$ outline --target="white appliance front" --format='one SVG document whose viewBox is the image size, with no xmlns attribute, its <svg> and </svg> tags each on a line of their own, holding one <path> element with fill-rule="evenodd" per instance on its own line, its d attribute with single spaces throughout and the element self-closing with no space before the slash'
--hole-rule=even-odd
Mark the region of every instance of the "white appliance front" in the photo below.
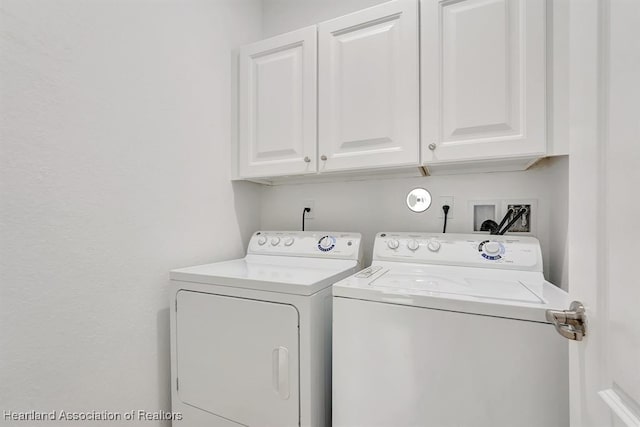
<svg viewBox="0 0 640 427">
<path fill-rule="evenodd" d="M 333 418 L 335 427 L 410 427 L 427 426 L 450 427 L 568 427 L 567 346 L 549 324 L 515 320 L 343 298 L 334 298 L 333 383 Z"/>
<path fill-rule="evenodd" d="M 178 395 L 184 403 L 248 426 L 261 425 L 286 426 L 297 425 L 299 420 L 298 355 L 298 312 L 292 305 L 180 290 L 177 294 L 177 355 Z"/>
<path fill-rule="evenodd" d="M 411 426 L 468 427 L 559 427 L 568 425 L 568 368 L 567 343 L 544 318 L 546 308 L 562 309 L 568 306 L 566 293 L 544 280 L 538 240 L 529 237 L 408 233 L 379 233 L 376 239 L 372 266 L 334 285 L 333 362 L 333 425 L 337 427 L 407 427 Z"/>
<path fill-rule="evenodd" d="M 355 233 L 295 232 L 262 232 L 255 232 L 250 241 L 246 258 L 180 269 L 172 271 L 171 304 L 172 409 L 183 417 L 173 425 L 196 427 L 205 425 L 215 427 L 260 426 L 331 426 L 331 321 L 332 309 L 331 284 L 358 271 L 361 256 L 360 235 Z"/>
</svg>

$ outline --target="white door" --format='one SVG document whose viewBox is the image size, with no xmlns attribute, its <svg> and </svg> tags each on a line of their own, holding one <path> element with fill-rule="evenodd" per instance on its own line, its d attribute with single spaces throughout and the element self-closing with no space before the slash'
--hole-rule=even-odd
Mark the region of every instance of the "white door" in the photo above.
<svg viewBox="0 0 640 427">
<path fill-rule="evenodd" d="M 317 139 L 316 113 L 317 97 L 316 65 L 317 61 L 317 31 L 315 25 L 306 28 L 261 41 L 241 48 L 239 53 L 238 136 L 238 166 L 240 178 L 265 177 L 293 174 L 315 173 L 317 169 L 316 149 Z"/>
<path fill-rule="evenodd" d="M 574 427 L 640 426 L 640 274 L 638 270 L 638 243 L 640 239 L 640 204 L 638 188 L 640 184 L 640 47 L 640 3 L 636 0 L 573 0 L 571 4 L 571 80 L 570 217 L 570 295 L 585 304 L 588 323 L 587 335 L 583 341 L 570 341 L 571 424 Z"/>
<path fill-rule="evenodd" d="M 419 155 L 418 0 L 395 0 L 319 24 L 319 172 L 395 166 L 419 165 Z"/>
<path fill-rule="evenodd" d="M 484 159 L 536 157 L 546 152 L 546 92 L 545 0 L 472 0 L 450 1 L 421 0 L 422 159 L 425 164 L 448 163 Z"/>
<path fill-rule="evenodd" d="M 298 312 L 293 306 L 282 304 L 180 290 L 177 295 L 176 323 L 178 394 L 183 402 L 228 420 L 248 426 L 271 426 L 286 427 L 299 425 L 299 401 Z"/>
</svg>

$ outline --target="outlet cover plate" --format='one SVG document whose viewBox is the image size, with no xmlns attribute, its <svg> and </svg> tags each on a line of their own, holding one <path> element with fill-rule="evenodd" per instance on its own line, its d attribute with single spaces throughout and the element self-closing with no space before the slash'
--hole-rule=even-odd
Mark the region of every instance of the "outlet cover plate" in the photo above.
<svg viewBox="0 0 640 427">
<path fill-rule="evenodd" d="M 454 203 L 454 196 L 440 196 L 438 199 L 438 204 L 436 207 L 439 211 L 439 218 L 442 219 L 444 218 L 444 212 L 442 206 L 446 205 L 451 206 L 448 213 L 447 218 L 450 219 L 454 218 L 454 210 L 455 212 Z"/>
<path fill-rule="evenodd" d="M 311 211 L 306 213 L 306 219 L 313 219 L 315 214 L 315 204 L 314 200 L 303 200 L 302 203 L 301 210 L 307 207 L 311 208 Z"/>
</svg>

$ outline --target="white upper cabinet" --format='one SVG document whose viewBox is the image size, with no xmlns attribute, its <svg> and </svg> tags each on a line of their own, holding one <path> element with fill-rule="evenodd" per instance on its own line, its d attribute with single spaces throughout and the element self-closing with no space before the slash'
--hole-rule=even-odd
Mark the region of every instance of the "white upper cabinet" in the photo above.
<svg viewBox="0 0 640 427">
<path fill-rule="evenodd" d="M 317 105 L 317 84 L 316 75 L 317 53 L 317 31 L 315 25 L 306 28 L 261 41 L 241 48 L 239 52 L 238 90 L 238 145 L 237 149 L 238 175 L 243 178 L 315 173 L 317 169 L 316 149 L 317 143 L 316 111 Z"/>
<path fill-rule="evenodd" d="M 545 0 L 421 0 L 422 159 L 424 163 L 435 168 L 440 164 L 502 159 L 521 159 L 523 169 L 528 162 L 546 153 L 546 123 Z"/>
<path fill-rule="evenodd" d="M 426 165 L 430 171 L 467 172 L 524 169 L 547 152 L 546 106 L 547 102 L 546 0 L 393 0 L 330 21 L 248 45 L 239 50 L 237 104 L 233 106 L 237 115 L 234 160 L 236 179 L 268 179 L 292 175 L 318 174 L 341 171 L 395 169 Z"/>
<path fill-rule="evenodd" d="M 318 68 L 319 90 L 319 172 L 419 165 L 419 62 L 418 5 L 417 0 L 395 0 L 326 22 L 318 24 L 319 60 Z"/>
</svg>

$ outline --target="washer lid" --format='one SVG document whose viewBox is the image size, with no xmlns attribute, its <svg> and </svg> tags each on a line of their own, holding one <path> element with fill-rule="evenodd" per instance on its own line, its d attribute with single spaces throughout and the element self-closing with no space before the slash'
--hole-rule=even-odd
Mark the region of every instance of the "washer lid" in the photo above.
<svg viewBox="0 0 640 427">
<path fill-rule="evenodd" d="M 391 269 L 370 284 L 378 288 L 392 288 L 406 292 L 417 291 L 424 291 L 439 295 L 461 295 L 510 301 L 515 301 L 535 303 L 543 303 L 545 302 L 523 283 L 517 280 L 506 280 L 499 278 L 491 278 L 469 277 L 463 274 L 445 274 L 431 273 L 422 269 L 414 269 L 416 270 L 395 272 Z"/>
<path fill-rule="evenodd" d="M 427 308 L 542 322 L 546 322 L 545 311 L 550 308 L 563 310 L 569 303 L 567 293 L 544 280 L 542 273 L 530 271 L 498 270 L 494 269 L 414 264 L 391 262 L 376 262 L 370 267 L 333 285 L 333 296 Z"/>
<path fill-rule="evenodd" d="M 300 295 L 310 295 L 330 286 L 335 282 L 355 272 L 358 265 L 357 261 L 351 260 L 310 258 L 248 254 L 245 258 L 173 270 L 169 273 L 171 280 L 226 286 Z"/>
</svg>

